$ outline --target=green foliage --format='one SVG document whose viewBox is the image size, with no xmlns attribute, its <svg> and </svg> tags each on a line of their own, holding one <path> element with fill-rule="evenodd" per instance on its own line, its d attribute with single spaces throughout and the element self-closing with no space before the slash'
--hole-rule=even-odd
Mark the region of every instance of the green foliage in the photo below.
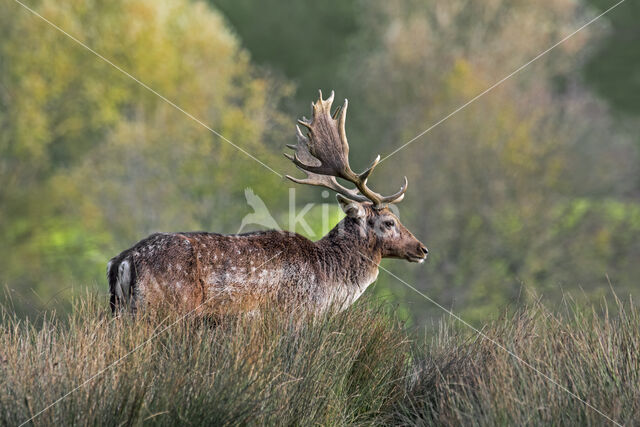
<svg viewBox="0 0 640 427">
<path fill-rule="evenodd" d="M 224 14 L 255 61 L 283 74 L 296 84 L 298 97 L 285 103 L 290 114 L 300 114 L 300 108 L 308 108 L 311 97 L 316 95 L 319 88 L 332 88 L 341 89 L 342 80 L 337 71 L 348 49 L 349 41 L 358 31 L 357 18 L 361 5 L 355 0 L 326 0 L 321 2 L 312 0 L 302 0 L 284 3 L 277 0 L 209 0 L 212 5 Z"/>
<path fill-rule="evenodd" d="M 283 200 L 285 190 L 273 174 L 139 85 L 15 4 L 6 7 L 1 19 L 0 68 L 0 172 L 3 184 L 0 190 L 0 236 L 4 243 L 0 251 L 0 281 L 20 291 L 31 288 L 45 301 L 72 282 L 103 282 L 105 261 L 124 248 L 152 231 L 201 229 L 232 230 L 243 206 L 236 203 L 246 185 L 257 189 L 268 202 Z M 144 0 L 129 2 L 66 2 L 64 8 L 49 0 L 38 3 L 36 10 L 214 129 L 278 170 L 284 162 L 274 155 L 274 140 L 280 137 L 282 118 L 274 108 L 286 88 L 256 73 L 233 36 L 226 30 L 220 17 L 201 3 L 178 1 L 165 4 Z M 235 179 L 241 171 L 243 179 Z"/>
<path fill-rule="evenodd" d="M 597 298 L 611 286 L 621 293 L 638 294 L 635 278 L 640 275 L 638 214 L 639 154 L 633 103 L 635 71 L 633 41 L 637 7 L 627 2 L 450 118 L 377 167 L 370 183 L 382 192 L 393 192 L 405 174 L 411 186 L 400 208 L 403 223 L 431 248 L 428 263 L 418 266 L 391 259 L 382 264 L 447 306 L 474 320 L 493 318 L 502 306 L 527 302 L 532 289 L 550 301 L 559 300 L 565 291 Z M 294 119 L 306 113 L 317 89 L 336 89 L 338 98 L 350 97 L 348 124 L 353 169 L 362 170 L 377 152 L 389 153 L 438 121 L 609 6 L 602 1 L 589 0 L 594 9 L 566 0 L 538 2 L 496 0 L 491 2 L 414 0 L 397 3 L 374 1 L 283 2 L 250 0 L 89 2 L 30 1 L 29 5 L 280 173 L 295 173 L 294 167 L 279 155 L 292 140 Z M 254 189 L 283 227 L 288 229 L 286 185 L 269 171 L 14 3 L 0 14 L 0 279 L 24 312 L 36 313 L 45 306 L 68 302 L 69 296 L 86 286 L 105 289 L 104 268 L 109 258 L 151 232 L 191 230 L 235 232 L 249 209 L 242 194 L 245 187 Z M 377 297 L 393 300 L 418 323 L 441 312 L 388 275 L 381 273 L 373 292 Z M 295 229 L 317 240 L 324 230 L 322 207 L 315 208 L 304 218 L 311 230 Z M 298 199 L 299 209 L 310 200 L 325 202 L 317 189 L 306 189 Z M 590 88 L 611 102 L 612 110 L 591 93 Z M 339 220 L 338 208 L 332 207 L 329 224 Z"/>
<path fill-rule="evenodd" d="M 455 425 L 472 423 L 476 425 L 601 425 L 607 420 L 533 369 L 549 377 L 613 419 L 625 425 L 636 423 L 640 414 L 640 354 L 640 313 L 635 305 L 613 304 L 615 313 L 589 311 L 567 303 L 563 314 L 552 314 L 540 304 L 529 306 L 485 326 L 483 339 L 449 320 L 443 320 L 425 343 L 414 338 L 386 309 L 359 303 L 350 310 L 313 319 L 295 314 L 268 312 L 261 317 L 228 319 L 224 324 L 214 325 L 204 319 L 168 317 L 159 324 L 155 318 L 111 318 L 101 299 L 91 295 L 78 300 L 69 319 L 46 318 L 40 326 L 19 320 L 6 310 L 0 320 L 0 424 L 19 425 L 59 399 L 33 421 L 33 425 L 141 425 L 210 424 L 341 425 L 350 424 Z M 495 344 L 514 352 L 533 368 L 528 367 Z"/>
<path fill-rule="evenodd" d="M 557 300 L 563 291 L 598 292 L 609 285 L 604 275 L 609 274 L 620 293 L 637 292 L 639 246 L 640 233 L 623 218 L 595 206 L 618 204 L 624 210 L 635 211 L 638 203 L 633 196 L 638 180 L 638 152 L 633 138 L 607 117 L 607 109 L 575 79 L 580 53 L 595 34 L 585 30 L 579 37 L 559 46 L 555 51 L 460 111 L 378 166 L 372 184 L 386 192 L 406 173 L 411 184 L 406 199 L 400 206 L 403 222 L 430 247 L 430 260 L 425 267 L 389 263 L 391 268 L 447 307 L 452 307 L 474 321 L 494 317 L 498 307 L 527 301 L 528 290 L 535 289 L 551 300 Z M 350 90 L 349 132 L 353 155 L 368 159 L 376 152 L 389 153 L 436 123 L 570 32 L 590 17 L 572 2 L 561 0 L 542 4 L 527 2 L 473 2 L 465 0 L 437 3 L 426 0 L 391 5 L 380 1 L 369 5 L 360 17 L 361 35 L 352 45 L 344 71 Z M 555 232 L 563 213 L 575 200 L 586 201 L 592 213 L 590 224 Z M 420 318 L 442 315 L 438 308 L 413 300 L 413 312 Z M 595 240 L 607 238 L 610 232 L 615 250 L 597 251 Z M 570 89 L 558 93 L 555 83 L 557 76 L 564 76 Z"/>
<path fill-rule="evenodd" d="M 625 2 L 606 15 L 610 30 L 608 35 L 599 42 L 592 56 L 587 63 L 584 70 L 585 76 L 589 84 L 611 103 L 613 107 L 620 111 L 636 115 L 640 113 L 640 100 L 637 95 L 640 90 L 640 50 L 636 48 L 640 40 L 640 28 L 637 24 L 637 20 L 640 13 L 640 5 L 636 2 Z M 600 13 L 614 5 L 616 3 L 603 0 L 588 0 L 587 3 L 597 8 Z"/>
</svg>

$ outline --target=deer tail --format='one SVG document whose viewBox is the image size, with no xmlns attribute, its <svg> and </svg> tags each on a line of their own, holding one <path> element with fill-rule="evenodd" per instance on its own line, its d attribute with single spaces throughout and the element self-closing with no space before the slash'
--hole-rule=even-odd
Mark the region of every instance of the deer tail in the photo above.
<svg viewBox="0 0 640 427">
<path fill-rule="evenodd" d="M 107 278 L 109 283 L 110 293 L 110 304 L 113 314 L 118 308 L 130 306 L 135 278 L 135 271 L 131 257 L 117 257 L 109 261 L 107 268 Z"/>
</svg>

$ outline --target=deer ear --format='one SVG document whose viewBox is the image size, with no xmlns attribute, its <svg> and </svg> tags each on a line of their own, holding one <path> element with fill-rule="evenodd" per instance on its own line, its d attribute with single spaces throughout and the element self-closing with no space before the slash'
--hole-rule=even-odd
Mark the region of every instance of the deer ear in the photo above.
<svg viewBox="0 0 640 427">
<path fill-rule="evenodd" d="M 341 195 L 342 194 L 337 194 L 336 196 L 341 208 L 348 217 L 355 218 L 361 218 L 365 216 L 365 210 L 361 203 L 351 200 Z"/>
</svg>

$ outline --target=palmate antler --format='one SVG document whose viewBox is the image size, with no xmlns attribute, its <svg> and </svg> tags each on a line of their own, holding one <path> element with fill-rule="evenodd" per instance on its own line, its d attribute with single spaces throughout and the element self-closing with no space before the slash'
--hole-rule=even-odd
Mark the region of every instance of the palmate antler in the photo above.
<svg viewBox="0 0 640 427">
<path fill-rule="evenodd" d="M 404 197 L 408 184 L 406 176 L 399 191 L 390 196 L 382 196 L 367 187 L 367 180 L 373 170 L 380 160 L 379 154 L 368 169 L 358 175 L 350 169 L 348 158 L 349 148 L 345 131 L 346 114 L 348 102 L 345 98 L 343 107 L 338 107 L 332 116 L 330 109 L 334 98 L 333 90 L 327 100 L 322 99 L 321 90 L 319 100 L 312 104 L 312 118 L 310 122 L 305 117 L 297 122 L 308 130 L 306 137 L 296 125 L 298 145 L 286 145 L 295 151 L 294 155 L 285 154 L 296 166 L 307 174 L 306 179 L 298 179 L 287 175 L 286 177 L 296 183 L 313 185 L 326 187 L 354 201 L 362 202 L 369 201 L 377 208 L 382 208 L 385 204 L 400 202 Z M 353 189 L 347 188 L 338 183 L 336 177 L 342 178 L 354 184 L 357 188 Z"/>
</svg>

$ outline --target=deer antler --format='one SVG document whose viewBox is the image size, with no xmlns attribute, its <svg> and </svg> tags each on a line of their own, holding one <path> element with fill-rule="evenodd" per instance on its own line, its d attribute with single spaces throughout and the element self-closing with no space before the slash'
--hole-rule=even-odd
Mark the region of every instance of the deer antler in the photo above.
<svg viewBox="0 0 640 427">
<path fill-rule="evenodd" d="M 307 176 L 305 179 L 298 179 L 287 175 L 286 177 L 296 183 L 313 185 L 326 187 L 352 200 L 360 202 L 371 201 L 376 209 L 388 203 L 396 203 L 402 200 L 407 189 L 408 183 L 406 176 L 399 191 L 390 196 L 382 196 L 367 187 L 367 180 L 373 170 L 380 160 L 379 154 L 368 169 L 358 175 L 350 169 L 348 158 L 349 149 L 345 129 L 346 114 L 348 102 L 345 98 L 343 107 L 338 107 L 332 115 L 330 110 L 334 99 L 334 91 L 327 100 L 322 100 L 322 93 L 320 90 L 318 102 L 312 103 L 312 117 L 311 121 L 303 117 L 298 123 L 308 129 L 306 137 L 296 125 L 298 145 L 286 145 L 295 151 L 294 155 L 285 154 L 297 167 L 305 172 Z M 353 189 L 347 188 L 338 183 L 337 177 L 344 179 L 354 184 L 357 188 Z"/>
</svg>

